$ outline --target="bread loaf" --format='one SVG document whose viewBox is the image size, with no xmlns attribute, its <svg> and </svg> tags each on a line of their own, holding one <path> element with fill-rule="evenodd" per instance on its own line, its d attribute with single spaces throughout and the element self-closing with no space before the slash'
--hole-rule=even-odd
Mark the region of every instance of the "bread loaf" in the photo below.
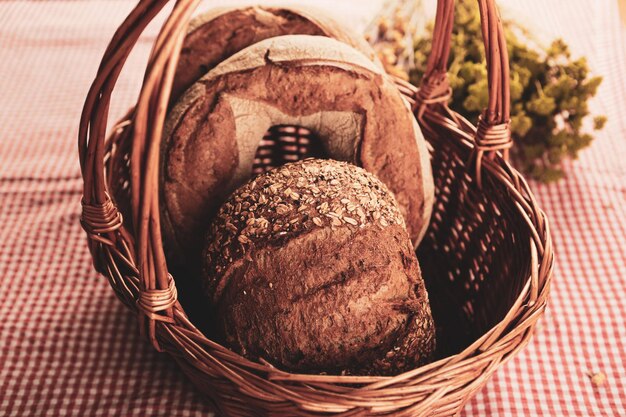
<svg viewBox="0 0 626 417">
<path fill-rule="evenodd" d="M 176 99 L 197 80 L 210 70 L 235 53 L 259 41 L 273 37 L 292 34 L 303 34 L 332 37 L 353 47 L 365 54 L 372 60 L 378 62 L 376 54 L 363 37 L 351 32 L 320 11 L 302 8 L 266 7 L 255 6 L 243 8 L 217 8 L 196 17 L 190 22 L 188 32 L 184 40 L 172 87 L 172 100 Z"/>
<path fill-rule="evenodd" d="M 417 244 L 425 232 L 431 212 L 434 188 L 428 154 L 424 139 L 408 106 L 391 80 L 365 56 L 348 45 L 327 37 L 300 35 L 292 35 L 268 39 L 250 46 L 224 61 L 190 88 L 168 115 L 164 132 L 161 175 L 163 228 L 167 246 L 175 258 L 183 262 L 199 254 L 203 233 L 216 210 L 231 192 L 250 179 L 255 153 L 264 133 L 273 125 L 294 125 L 308 128 L 318 137 L 328 158 L 351 162 L 377 175 L 390 189 L 399 203 L 413 242 Z"/>
<path fill-rule="evenodd" d="M 431 359 L 435 345 L 434 328 L 426 291 L 398 205 L 383 183 L 362 169 L 346 163 L 327 160 L 309 159 L 280 167 L 259 176 L 236 191 L 220 209 L 209 230 L 204 258 L 204 286 L 206 294 L 217 312 L 218 327 L 226 342 L 236 351 L 251 358 L 263 358 L 283 369 L 299 372 L 317 372 L 390 375 L 411 369 Z"/>
</svg>

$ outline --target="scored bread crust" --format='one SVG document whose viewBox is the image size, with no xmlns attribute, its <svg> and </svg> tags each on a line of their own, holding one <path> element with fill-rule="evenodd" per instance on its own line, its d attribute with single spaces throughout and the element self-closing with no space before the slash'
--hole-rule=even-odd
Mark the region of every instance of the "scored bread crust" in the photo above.
<svg viewBox="0 0 626 417">
<path fill-rule="evenodd" d="M 251 358 L 262 358 L 291 371 L 390 375 L 413 368 L 431 359 L 435 345 L 434 327 L 424 283 L 399 208 L 385 185 L 362 169 L 341 162 L 310 159 L 281 167 L 260 176 L 237 190 L 221 208 L 209 230 L 204 260 L 204 289 L 217 312 L 218 326 L 224 339 L 233 349 Z"/>
<path fill-rule="evenodd" d="M 221 292 L 228 283 L 228 269 L 245 257 L 246 249 L 276 245 L 321 228 L 334 230 L 341 226 L 357 229 L 368 226 L 378 226 L 380 230 L 392 225 L 405 226 L 404 219 L 396 202 L 386 186 L 374 176 L 363 169 L 344 162 L 309 158 L 299 162 L 287 164 L 261 175 L 236 190 L 220 208 L 209 229 L 204 259 L 206 276 L 211 277 L 206 292 L 215 303 L 221 296 Z M 212 277 L 226 277 L 218 280 Z"/>
<path fill-rule="evenodd" d="M 322 11 L 301 7 L 268 7 L 255 6 L 242 8 L 216 8 L 200 15 L 191 20 L 182 47 L 173 82 L 171 98 L 173 102 L 197 80 L 220 63 L 237 52 L 257 42 L 273 37 L 292 34 L 314 35 L 331 37 L 347 44 L 362 52 L 371 60 L 380 64 L 375 51 L 362 37 L 340 25 Z"/>
<path fill-rule="evenodd" d="M 289 124 L 307 127 L 318 135 L 329 157 L 354 163 L 377 175 L 390 189 L 399 203 L 414 245 L 418 243 L 428 224 L 434 191 L 431 169 L 423 137 L 407 104 L 391 80 L 375 65 L 360 53 L 347 45 L 329 38 L 300 35 L 291 35 L 262 41 L 232 56 L 206 75 L 189 89 L 168 115 L 163 136 L 161 180 L 163 193 L 163 225 L 166 242 L 175 256 L 184 258 L 200 248 L 202 234 L 217 209 L 229 193 L 250 178 L 254 152 L 263 135 L 271 125 Z"/>
</svg>

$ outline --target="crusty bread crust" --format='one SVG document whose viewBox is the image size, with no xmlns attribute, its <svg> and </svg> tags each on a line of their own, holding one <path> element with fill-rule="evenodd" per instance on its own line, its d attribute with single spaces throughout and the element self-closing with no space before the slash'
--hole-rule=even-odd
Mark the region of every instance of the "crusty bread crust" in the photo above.
<svg viewBox="0 0 626 417">
<path fill-rule="evenodd" d="M 255 6 L 243 8 L 216 8 L 198 16 L 191 20 L 182 48 L 173 83 L 171 98 L 176 101 L 187 89 L 207 72 L 235 53 L 257 42 L 273 37 L 292 34 L 314 35 L 332 37 L 351 46 L 365 54 L 369 59 L 380 64 L 374 51 L 363 37 L 346 29 L 321 11 L 299 7 L 284 8 Z"/>
<path fill-rule="evenodd" d="M 253 153 L 267 128 L 277 124 L 292 124 L 309 128 L 318 135 L 329 157 L 354 163 L 377 175 L 391 190 L 400 204 L 411 237 L 416 244 L 428 225 L 434 185 L 423 138 L 411 112 L 392 81 L 364 56 L 349 46 L 330 38 L 301 35 L 291 35 L 262 41 L 232 56 L 195 84 L 168 115 L 164 133 L 162 168 L 163 227 L 168 246 L 174 250 L 175 256 L 184 258 L 198 252 L 203 232 L 225 197 L 249 178 Z"/>
<path fill-rule="evenodd" d="M 236 191 L 220 209 L 207 235 L 204 282 L 207 295 L 217 311 L 218 325 L 225 340 L 235 350 L 251 358 L 263 357 L 281 368 L 293 371 L 391 375 L 413 368 L 430 360 L 435 346 L 434 327 L 424 283 L 398 205 L 384 184 L 361 168 L 335 161 L 309 159 L 273 170 L 256 178 Z"/>
</svg>

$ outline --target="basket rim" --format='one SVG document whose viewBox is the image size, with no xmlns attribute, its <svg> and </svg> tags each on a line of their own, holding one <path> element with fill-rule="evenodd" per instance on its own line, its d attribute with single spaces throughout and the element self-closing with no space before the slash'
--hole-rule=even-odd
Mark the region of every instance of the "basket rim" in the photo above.
<svg viewBox="0 0 626 417">
<path fill-rule="evenodd" d="M 268 380 L 278 381 L 338 383 L 338 377 L 344 383 L 365 384 L 387 382 L 392 383 L 400 377 L 407 378 L 445 365 L 451 362 L 455 364 L 460 363 L 468 357 L 470 352 L 480 352 L 471 358 L 477 358 L 489 353 L 488 344 L 495 336 L 503 333 L 506 326 L 510 321 L 509 315 L 524 305 L 524 300 L 538 283 L 532 273 L 526 279 L 522 289 L 505 317 L 496 323 L 475 341 L 460 352 L 437 360 L 413 370 L 393 376 L 358 376 L 326 375 L 295 373 L 281 370 L 266 361 L 256 362 L 246 358 L 213 341 L 201 331 L 193 326 L 207 343 L 219 346 L 236 356 L 243 366 L 255 371 L 268 373 Z M 111 154 L 113 148 L 123 135 L 126 128 L 132 125 L 131 117 L 132 109 L 115 125 L 112 135 L 107 139 L 107 156 Z M 486 161 L 484 166 L 491 176 L 499 172 L 498 166 L 506 166 L 507 170 L 518 175 L 519 181 L 526 185 L 526 191 L 532 195 L 530 189 L 521 174 L 506 161 L 500 153 L 492 160 Z M 525 307 L 538 307 L 531 316 L 544 313 L 547 303 L 547 295 L 549 288 L 545 284 Z M 397 77 L 393 77 L 399 89 L 409 104 L 414 105 L 418 90 L 415 86 Z M 473 129 L 465 132 L 461 140 L 456 144 L 469 151 L 475 148 L 472 139 Z M 548 222 L 544 212 L 539 209 L 547 229 L 542 239 L 544 249 L 551 245 L 551 236 L 549 232 Z M 434 111 L 426 110 L 426 117 L 436 118 Z M 458 117 L 463 118 L 460 114 L 448 109 Z M 136 311 L 135 305 L 130 305 L 131 309 Z M 139 297 L 139 290 L 134 298 Z M 512 181 L 509 186 L 514 187 Z M 547 278 L 544 283 L 549 283 Z M 187 324 L 192 324 L 189 320 Z"/>
</svg>

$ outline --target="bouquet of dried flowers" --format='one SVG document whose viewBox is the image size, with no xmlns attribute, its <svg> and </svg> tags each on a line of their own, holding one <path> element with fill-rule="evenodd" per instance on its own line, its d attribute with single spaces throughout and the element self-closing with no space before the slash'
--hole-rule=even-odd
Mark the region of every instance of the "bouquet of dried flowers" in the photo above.
<svg viewBox="0 0 626 417">
<path fill-rule="evenodd" d="M 583 124 L 590 114 L 588 102 L 596 93 L 603 78 L 591 75 L 586 58 L 573 59 L 566 43 L 558 38 L 548 47 L 541 47 L 521 25 L 511 20 L 503 20 L 510 56 L 511 78 L 511 127 L 515 144 L 511 152 L 513 163 L 530 177 L 545 182 L 556 181 L 564 176 L 564 160 L 577 158 L 579 151 L 590 145 L 594 137 Z M 455 12 L 455 22 L 449 64 L 449 80 L 454 93 L 450 103 L 450 107 L 476 123 L 480 111 L 487 106 L 488 94 L 485 58 L 481 37 L 480 16 L 476 2 L 472 0 L 459 0 Z M 413 61 L 408 65 L 400 53 L 405 50 L 406 27 L 402 13 L 395 13 L 391 22 L 387 16 L 379 20 L 378 35 L 372 38 L 384 64 L 395 74 L 409 79 L 417 86 L 426 68 L 426 63 L 432 41 L 432 25 L 428 26 L 424 34 L 415 37 Z M 601 130 L 606 122 L 605 116 L 594 116 L 592 130 Z M 402 42 L 394 46 L 394 39 Z"/>
</svg>

